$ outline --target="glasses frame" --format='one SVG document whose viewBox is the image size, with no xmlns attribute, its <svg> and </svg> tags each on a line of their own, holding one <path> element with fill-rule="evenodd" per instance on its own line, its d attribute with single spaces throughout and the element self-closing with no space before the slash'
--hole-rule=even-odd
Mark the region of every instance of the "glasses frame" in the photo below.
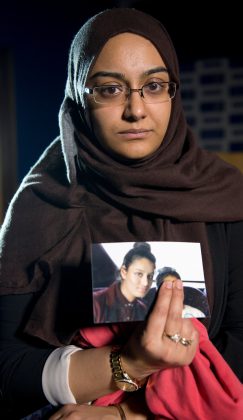
<svg viewBox="0 0 243 420">
<path fill-rule="evenodd" d="M 163 103 L 168 102 L 174 98 L 176 94 L 177 89 L 177 85 L 176 82 L 170 81 L 166 82 L 161 82 L 162 85 L 167 84 L 168 86 L 168 93 L 169 93 L 172 86 L 173 90 L 172 95 L 166 100 L 161 101 L 157 102 L 150 102 L 146 101 L 144 95 L 143 91 L 145 87 L 147 84 L 144 85 L 140 88 L 131 88 L 127 86 L 123 85 L 118 85 L 121 87 L 125 90 L 125 95 L 124 100 L 116 104 L 114 101 L 113 105 L 120 105 L 125 103 L 130 96 L 132 92 L 138 92 L 140 97 L 142 98 L 145 103 L 152 103 L 154 104 L 159 103 Z M 108 102 L 101 102 L 96 100 L 95 91 L 101 87 L 105 86 L 109 87 L 116 86 L 116 85 L 109 84 L 111 85 L 94 86 L 93 88 L 85 87 L 83 92 L 93 96 L 94 103 L 106 105 L 109 104 L 109 100 Z M 112 100 L 110 103 L 112 104 Z"/>
</svg>

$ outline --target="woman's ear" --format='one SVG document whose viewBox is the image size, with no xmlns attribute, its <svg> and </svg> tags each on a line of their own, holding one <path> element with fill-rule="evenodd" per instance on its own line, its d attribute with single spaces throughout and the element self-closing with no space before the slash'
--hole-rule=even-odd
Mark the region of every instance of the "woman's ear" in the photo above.
<svg viewBox="0 0 243 420">
<path fill-rule="evenodd" d="M 122 265 L 120 269 L 120 271 L 121 279 L 124 280 L 126 278 L 127 270 L 125 266 L 126 265 Z"/>
</svg>

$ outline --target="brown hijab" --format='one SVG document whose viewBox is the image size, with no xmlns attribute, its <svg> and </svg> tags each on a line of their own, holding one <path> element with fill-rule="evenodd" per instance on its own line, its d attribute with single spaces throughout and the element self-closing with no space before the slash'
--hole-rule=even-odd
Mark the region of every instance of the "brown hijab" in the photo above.
<svg viewBox="0 0 243 420">
<path fill-rule="evenodd" d="M 79 161 L 82 168 L 95 183 L 97 190 L 104 196 L 128 210 L 143 211 L 147 213 L 172 218 L 183 221 L 229 221 L 242 216 L 242 207 L 233 203 L 235 195 L 242 189 L 242 178 L 240 174 L 236 183 L 236 171 L 231 166 L 227 165 L 213 155 L 200 149 L 197 145 L 194 137 L 186 122 L 183 110 L 179 91 L 173 101 L 172 113 L 167 133 L 159 150 L 151 156 L 128 164 L 108 155 L 98 144 L 86 126 L 83 108 L 84 99 L 82 92 L 85 85 L 88 72 L 105 43 L 109 38 L 123 32 L 131 32 L 148 38 L 157 48 L 165 63 L 170 75 L 170 79 L 176 82 L 179 90 L 179 75 L 177 58 L 173 45 L 164 27 L 156 20 L 140 11 L 132 9 L 112 9 L 99 14 L 87 22 L 76 35 L 71 48 L 69 63 L 69 73 L 66 88 L 66 96 L 60 112 L 60 123 L 64 134 L 62 139 L 70 178 L 76 179 L 73 157 L 69 154 L 70 142 L 70 137 L 65 135 L 75 123 L 75 110 L 71 110 L 78 104 L 83 124 L 79 128 L 83 135 L 77 135 L 76 141 L 79 151 Z M 73 114 L 73 122 L 66 121 L 65 115 Z"/>
<path fill-rule="evenodd" d="M 201 243 L 206 280 L 212 307 L 213 303 L 213 277 L 205 222 L 243 221 L 243 178 L 239 171 L 208 152 L 199 148 L 193 135 L 186 122 L 180 97 L 178 63 L 173 45 L 164 27 L 155 19 L 143 12 L 127 8 L 105 10 L 87 21 L 77 34 L 71 46 L 65 97 L 59 113 L 60 137 L 53 142 L 23 181 L 10 206 L 1 233 L 1 267 L 0 294 L 40 292 L 27 325 L 27 331 L 54 344 L 68 341 L 75 329 L 85 324 L 84 318 L 87 314 L 87 305 L 80 309 L 80 296 L 88 296 L 91 287 L 89 246 L 91 242 L 106 242 L 148 240 L 192 241 Z M 99 144 L 85 122 L 83 90 L 88 73 L 101 49 L 109 38 L 123 32 L 130 32 L 146 37 L 155 45 L 167 66 L 171 79 L 177 83 L 178 91 L 173 101 L 170 122 L 164 139 L 159 149 L 151 156 L 130 163 L 108 155 Z M 70 273 L 65 278 L 64 271 Z"/>
</svg>

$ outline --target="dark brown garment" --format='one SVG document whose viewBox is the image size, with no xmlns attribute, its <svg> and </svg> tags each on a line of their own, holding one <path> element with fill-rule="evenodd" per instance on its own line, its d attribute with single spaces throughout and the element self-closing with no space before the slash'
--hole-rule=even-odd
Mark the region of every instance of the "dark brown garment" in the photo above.
<svg viewBox="0 0 243 420">
<path fill-rule="evenodd" d="M 129 302 L 121 292 L 120 285 L 120 281 L 114 282 L 111 286 L 95 292 L 93 293 L 94 315 L 94 319 L 95 323 L 118 322 L 123 322 L 140 321 L 145 319 L 148 311 L 148 307 L 143 301 L 138 298 L 131 302 Z"/>
<path fill-rule="evenodd" d="M 214 155 L 199 148 L 191 131 L 187 125 L 181 104 L 177 58 L 169 36 L 161 24 L 153 18 L 133 9 L 113 9 L 104 12 L 89 20 L 75 37 L 71 48 L 65 97 L 59 115 L 61 137 L 53 142 L 23 181 L 9 208 L 1 233 L 1 267 L 0 288 L 1 294 L 15 294 L 36 292 L 36 299 L 28 315 L 26 331 L 56 345 L 68 342 L 76 329 L 92 321 L 90 261 L 90 246 L 91 242 L 140 241 L 188 241 L 201 243 L 206 282 L 212 309 L 214 281 L 205 223 L 243 220 L 243 178 L 240 172 Z M 105 152 L 85 124 L 82 89 L 85 85 L 88 70 L 104 44 L 112 36 L 127 31 L 141 35 L 152 41 L 160 53 L 168 69 L 171 79 L 177 83 L 178 91 L 172 102 L 172 112 L 167 132 L 159 149 L 152 155 L 143 159 L 132 161 L 115 158 Z"/>
</svg>

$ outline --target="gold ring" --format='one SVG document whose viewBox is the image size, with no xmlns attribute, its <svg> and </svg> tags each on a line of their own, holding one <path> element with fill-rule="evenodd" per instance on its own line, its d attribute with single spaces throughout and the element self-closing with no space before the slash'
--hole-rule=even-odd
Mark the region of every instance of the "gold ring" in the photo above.
<svg viewBox="0 0 243 420">
<path fill-rule="evenodd" d="M 182 339 L 179 333 L 172 334 L 172 335 L 167 333 L 164 331 L 163 335 L 170 339 L 172 341 L 176 343 L 180 342 L 181 338 Z"/>
<path fill-rule="evenodd" d="M 186 347 L 191 345 L 193 341 L 192 339 L 187 339 L 183 337 L 181 337 L 179 341 L 182 345 L 186 346 Z"/>
</svg>

